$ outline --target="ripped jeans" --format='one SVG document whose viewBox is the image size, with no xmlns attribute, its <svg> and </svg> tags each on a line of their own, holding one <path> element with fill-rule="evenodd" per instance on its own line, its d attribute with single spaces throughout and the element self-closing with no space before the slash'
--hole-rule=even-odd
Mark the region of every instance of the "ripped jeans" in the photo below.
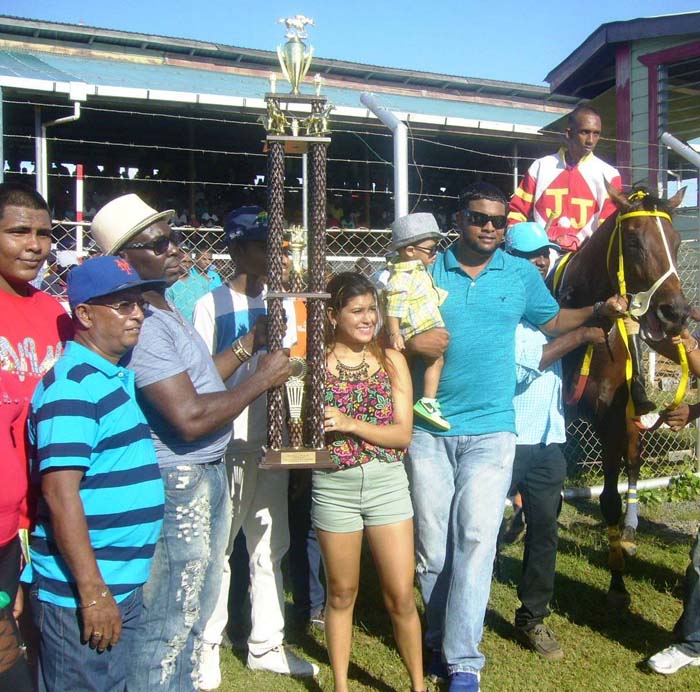
<svg viewBox="0 0 700 692">
<path fill-rule="evenodd" d="M 143 589 L 144 610 L 134 642 L 126 688 L 131 692 L 187 692 L 198 689 L 198 668 L 203 628 L 213 611 L 219 591 L 225 552 L 231 524 L 231 502 L 225 465 L 219 462 L 199 465 L 180 465 L 161 469 L 166 497 L 163 531 L 156 547 L 149 578 Z"/>
</svg>

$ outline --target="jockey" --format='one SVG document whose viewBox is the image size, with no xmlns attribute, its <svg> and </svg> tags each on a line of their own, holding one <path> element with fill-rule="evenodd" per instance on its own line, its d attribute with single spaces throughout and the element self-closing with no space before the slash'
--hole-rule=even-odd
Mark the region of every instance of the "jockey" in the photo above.
<svg viewBox="0 0 700 692">
<path fill-rule="evenodd" d="M 616 209 L 607 193 L 606 182 L 621 190 L 621 179 L 619 171 L 594 155 L 601 134 L 602 122 L 599 113 L 589 106 L 583 105 L 573 109 L 568 118 L 568 125 L 565 135 L 566 145 L 556 153 L 536 160 L 531 165 L 509 203 L 507 226 L 530 220 L 546 225 L 549 239 L 567 252 L 576 252 L 582 244 Z M 647 396 L 643 380 L 638 324 L 630 319 L 625 319 L 634 371 L 631 392 L 637 417 L 654 411 L 656 406 Z M 552 262 L 557 257 L 556 251 L 551 251 Z"/>
</svg>

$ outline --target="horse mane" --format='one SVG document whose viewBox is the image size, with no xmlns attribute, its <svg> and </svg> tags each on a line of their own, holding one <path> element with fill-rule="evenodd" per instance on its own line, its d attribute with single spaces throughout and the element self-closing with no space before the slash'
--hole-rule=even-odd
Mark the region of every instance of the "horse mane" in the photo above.
<svg viewBox="0 0 700 692">
<path fill-rule="evenodd" d="M 639 210 L 650 211 L 656 210 L 665 212 L 671 216 L 673 211 L 670 207 L 667 200 L 662 198 L 657 197 L 650 193 L 648 189 L 641 185 L 635 185 L 630 192 L 627 198 L 632 205 L 632 210 L 635 211 Z"/>
</svg>

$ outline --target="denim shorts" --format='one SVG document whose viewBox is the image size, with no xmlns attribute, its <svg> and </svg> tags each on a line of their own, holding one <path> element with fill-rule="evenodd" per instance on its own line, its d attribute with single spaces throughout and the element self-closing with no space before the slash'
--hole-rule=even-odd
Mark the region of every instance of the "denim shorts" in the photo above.
<svg viewBox="0 0 700 692">
<path fill-rule="evenodd" d="M 378 526 L 402 521 L 413 517 L 413 509 L 410 497 L 408 480 L 403 464 L 399 462 L 382 462 L 374 460 L 365 464 L 336 470 L 315 470 L 313 474 L 311 515 L 314 526 L 322 530 L 337 533 L 360 531 L 366 526 Z"/>
</svg>

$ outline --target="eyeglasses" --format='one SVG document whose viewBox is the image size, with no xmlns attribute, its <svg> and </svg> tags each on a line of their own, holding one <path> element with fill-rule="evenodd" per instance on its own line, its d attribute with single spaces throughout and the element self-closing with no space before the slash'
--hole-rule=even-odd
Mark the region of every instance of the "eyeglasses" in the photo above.
<svg viewBox="0 0 700 692">
<path fill-rule="evenodd" d="M 91 302 L 90 304 L 109 308 L 124 316 L 128 316 L 133 314 L 137 306 L 142 312 L 149 307 L 149 302 L 143 299 L 136 300 L 124 300 L 113 303 Z"/>
<path fill-rule="evenodd" d="M 439 251 L 439 247 L 436 245 L 430 248 L 422 247 L 415 244 L 414 249 L 419 250 L 426 253 L 429 258 L 433 257 L 437 255 Z"/>
<path fill-rule="evenodd" d="M 496 230 L 505 228 L 507 221 L 507 217 L 504 215 L 489 215 L 482 212 L 466 209 L 464 213 L 469 223 L 476 226 L 483 228 L 490 222 Z"/>
<path fill-rule="evenodd" d="M 154 240 L 146 243 L 134 243 L 130 245 L 126 245 L 121 248 L 124 250 L 128 250 L 143 249 L 150 250 L 156 255 L 162 255 L 167 251 L 171 243 L 177 247 L 181 241 L 181 236 L 179 232 L 173 230 L 169 236 L 161 235 Z"/>
</svg>

